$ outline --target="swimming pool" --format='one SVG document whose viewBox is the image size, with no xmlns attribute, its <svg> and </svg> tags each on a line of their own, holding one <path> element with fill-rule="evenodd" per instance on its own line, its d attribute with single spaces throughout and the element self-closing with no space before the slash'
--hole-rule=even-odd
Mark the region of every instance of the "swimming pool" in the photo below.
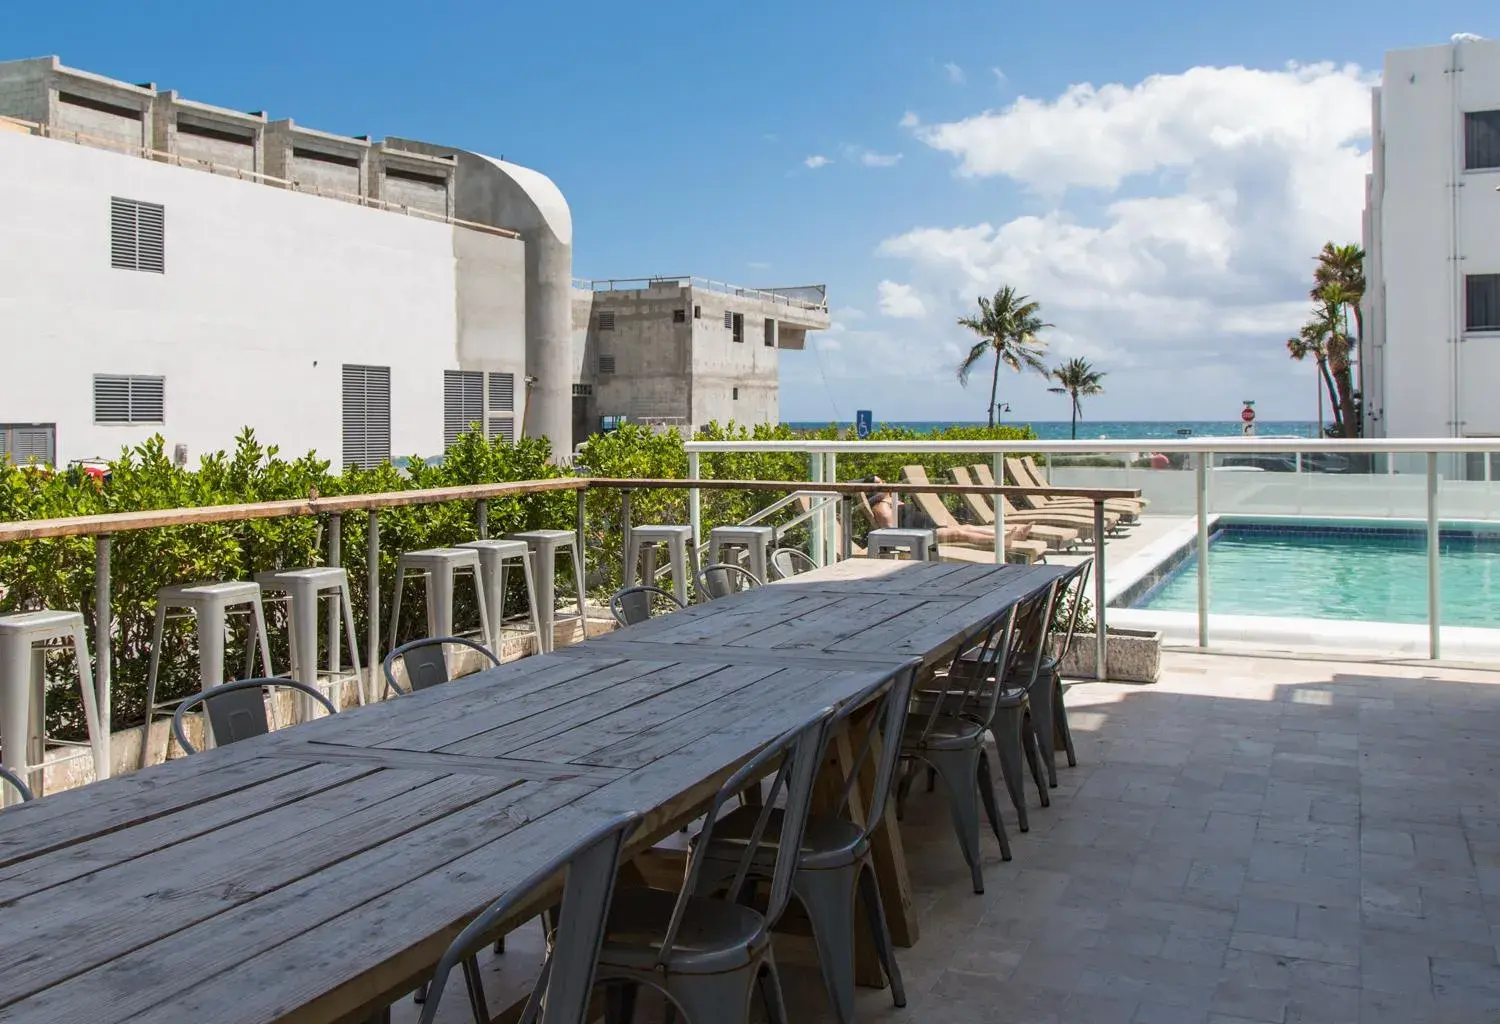
<svg viewBox="0 0 1500 1024">
<path fill-rule="evenodd" d="M 1425 530 L 1419 525 L 1372 525 L 1368 521 L 1224 519 L 1220 519 L 1210 540 L 1210 611 L 1214 614 L 1345 620 L 1392 623 L 1427 622 L 1427 552 Z M 1442 624 L 1500 629 L 1500 531 L 1480 528 L 1444 528 L 1441 537 Z M 1113 602 L 1117 606 L 1171 612 L 1197 611 L 1197 561 L 1195 544 L 1188 544 Z"/>
</svg>

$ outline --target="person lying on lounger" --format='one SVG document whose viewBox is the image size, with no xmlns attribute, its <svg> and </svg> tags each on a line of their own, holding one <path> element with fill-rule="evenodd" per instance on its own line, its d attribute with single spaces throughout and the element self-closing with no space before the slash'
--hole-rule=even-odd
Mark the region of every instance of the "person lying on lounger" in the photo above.
<svg viewBox="0 0 1500 1024">
<path fill-rule="evenodd" d="M 911 528 L 933 529 L 933 524 L 913 508 L 906 517 L 902 515 L 904 505 L 893 491 L 874 492 L 869 498 L 873 528 L 895 528 L 899 525 Z M 955 544 L 994 549 L 994 531 L 992 527 L 966 524 L 935 528 L 937 544 Z M 1012 525 L 1006 527 L 1007 542 L 1026 539 L 1030 531 L 1030 524 Z M 877 475 L 868 479 L 876 484 L 885 483 Z"/>
</svg>

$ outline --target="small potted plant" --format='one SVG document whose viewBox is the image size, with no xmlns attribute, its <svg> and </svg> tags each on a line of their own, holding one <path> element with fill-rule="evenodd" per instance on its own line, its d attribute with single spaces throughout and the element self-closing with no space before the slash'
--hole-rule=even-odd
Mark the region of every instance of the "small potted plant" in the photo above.
<svg viewBox="0 0 1500 1024">
<path fill-rule="evenodd" d="M 1108 626 L 1106 638 L 1106 676 L 1110 681 L 1121 682 L 1155 683 L 1159 680 L 1162 642 L 1162 634 L 1158 631 Z M 1071 645 L 1063 655 L 1059 673 L 1064 677 L 1092 679 L 1096 674 L 1096 653 L 1097 631 L 1090 598 L 1083 597 Z M 1053 644 L 1060 648 L 1067 638 L 1068 616 L 1072 608 L 1065 601 L 1054 613 Z"/>
</svg>

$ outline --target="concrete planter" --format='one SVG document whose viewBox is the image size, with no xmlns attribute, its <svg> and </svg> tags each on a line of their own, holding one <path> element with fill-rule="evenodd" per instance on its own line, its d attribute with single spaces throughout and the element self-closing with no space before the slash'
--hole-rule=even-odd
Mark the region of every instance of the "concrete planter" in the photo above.
<svg viewBox="0 0 1500 1024">
<path fill-rule="evenodd" d="M 1109 681 L 1122 682 L 1155 683 L 1159 680 L 1162 642 L 1162 634 L 1158 631 L 1110 627 L 1106 639 L 1106 673 Z M 1075 635 L 1070 651 L 1060 666 L 1061 675 L 1067 678 L 1093 679 L 1095 672 L 1096 632 L 1080 632 Z"/>
</svg>

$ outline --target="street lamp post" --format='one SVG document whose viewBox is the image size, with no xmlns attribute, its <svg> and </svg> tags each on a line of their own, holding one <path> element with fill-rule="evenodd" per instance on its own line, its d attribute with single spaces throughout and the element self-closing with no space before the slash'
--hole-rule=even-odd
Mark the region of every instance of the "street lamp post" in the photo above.
<svg viewBox="0 0 1500 1024">
<path fill-rule="evenodd" d="M 1007 403 L 996 403 L 996 426 L 1001 425 L 1003 418 L 1003 414 L 1011 411 L 1011 406 Z"/>
</svg>

